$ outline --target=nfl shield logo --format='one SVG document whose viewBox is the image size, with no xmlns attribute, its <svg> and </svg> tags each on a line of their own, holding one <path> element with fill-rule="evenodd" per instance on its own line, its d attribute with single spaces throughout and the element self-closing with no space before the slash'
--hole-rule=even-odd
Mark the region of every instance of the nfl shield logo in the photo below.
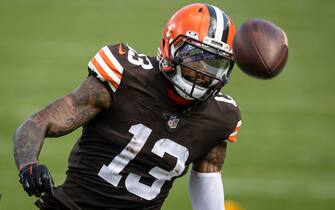
<svg viewBox="0 0 335 210">
<path fill-rule="evenodd" d="M 178 116 L 170 116 L 170 117 L 167 123 L 169 127 L 169 128 L 173 129 L 177 128 L 178 125 L 180 120 L 176 117 Z"/>
</svg>

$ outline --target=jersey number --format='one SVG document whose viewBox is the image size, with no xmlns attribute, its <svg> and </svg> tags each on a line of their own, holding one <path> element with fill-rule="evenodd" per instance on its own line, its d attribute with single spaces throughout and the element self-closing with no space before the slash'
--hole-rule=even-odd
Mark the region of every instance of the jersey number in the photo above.
<svg viewBox="0 0 335 210">
<path fill-rule="evenodd" d="M 174 169 L 167 171 L 157 166 L 152 168 L 148 173 L 155 178 L 153 185 L 149 186 L 140 182 L 141 176 L 132 173 L 126 174 L 125 185 L 127 190 L 136 195 L 147 200 L 152 200 L 158 195 L 165 181 L 169 181 L 173 177 L 181 175 L 185 168 L 185 163 L 189 155 L 189 152 L 187 148 L 169 139 L 163 138 L 157 141 L 151 151 L 153 153 L 162 158 L 166 152 L 177 159 Z M 134 135 L 131 140 L 121 152 L 112 160 L 108 166 L 103 165 L 98 174 L 102 178 L 114 186 L 117 187 L 122 177 L 120 174 L 132 159 L 134 159 L 140 151 L 148 139 L 152 131 L 151 129 L 141 124 L 137 124 L 130 127 L 129 132 Z"/>
<path fill-rule="evenodd" d="M 143 69 L 148 70 L 153 68 L 153 67 L 150 61 L 146 55 L 142 54 L 138 54 L 136 51 L 129 47 L 128 56 L 128 61 L 133 64 L 137 66 L 141 66 Z"/>
</svg>

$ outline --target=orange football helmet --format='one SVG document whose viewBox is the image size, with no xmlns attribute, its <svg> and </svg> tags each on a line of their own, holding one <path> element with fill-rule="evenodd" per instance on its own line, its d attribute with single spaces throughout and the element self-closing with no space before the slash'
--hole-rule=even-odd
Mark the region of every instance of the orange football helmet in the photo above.
<svg viewBox="0 0 335 210">
<path fill-rule="evenodd" d="M 160 62 L 160 68 L 162 72 L 173 85 L 175 89 L 182 97 L 192 100 L 205 100 L 214 95 L 229 81 L 229 77 L 234 64 L 233 58 L 232 45 L 233 39 L 235 35 L 235 27 L 230 17 L 217 7 L 211 5 L 199 3 L 188 5 L 179 10 L 171 17 L 163 31 L 162 38 L 158 52 L 158 58 Z"/>
</svg>

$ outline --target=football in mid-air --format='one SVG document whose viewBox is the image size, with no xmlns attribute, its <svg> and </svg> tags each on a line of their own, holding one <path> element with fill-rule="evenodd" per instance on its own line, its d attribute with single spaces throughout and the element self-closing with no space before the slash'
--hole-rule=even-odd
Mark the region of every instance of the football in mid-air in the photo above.
<svg viewBox="0 0 335 210">
<path fill-rule="evenodd" d="M 285 65 L 288 57 L 288 41 L 285 32 L 274 24 L 268 21 L 261 19 L 251 19 L 241 25 L 238 30 L 233 42 L 233 47 L 234 59 L 235 61 L 242 71 L 251 76 L 262 79 L 269 79 L 274 77 L 280 73 Z"/>
</svg>

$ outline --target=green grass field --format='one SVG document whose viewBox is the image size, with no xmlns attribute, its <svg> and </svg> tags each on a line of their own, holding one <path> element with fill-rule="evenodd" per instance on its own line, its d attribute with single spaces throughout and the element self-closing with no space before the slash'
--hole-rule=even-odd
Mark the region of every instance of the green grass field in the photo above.
<svg viewBox="0 0 335 210">
<path fill-rule="evenodd" d="M 247 19 L 253 17 L 265 18 L 274 22 L 286 31 L 289 39 L 289 58 L 286 68 L 277 78 L 267 81 L 258 80 L 248 77 L 236 67 L 230 84 L 223 91 L 236 99 L 242 111 L 243 127 L 240 132 L 238 143 L 230 145 L 224 169 L 224 182 L 226 199 L 238 202 L 247 210 L 328 210 L 335 209 L 335 74 L 333 61 L 334 53 L 334 41 L 335 5 L 334 1 L 328 0 L 317 2 L 310 0 L 227 0 L 216 1 L 212 0 L 207 2 L 222 7 L 233 19 L 237 26 Z M 180 7 L 194 1 L 125 0 L 121 1 L 61 0 L 56 1 L 46 0 L 0 0 L 0 143 L 0 210 L 27 210 L 34 209 L 33 203 L 35 199 L 28 197 L 19 184 L 12 151 L 12 135 L 16 127 L 29 116 L 53 100 L 71 91 L 83 81 L 87 74 L 87 62 L 98 49 L 108 43 L 127 42 L 135 48 L 147 54 L 155 54 L 160 40 L 161 31 L 169 16 Z M 47 139 L 40 157 L 41 162 L 48 165 L 57 185 L 64 180 L 68 154 L 80 132 L 76 130 L 73 134 L 57 139 Z M 186 210 L 191 209 L 187 191 L 187 176 L 177 181 L 162 210 Z"/>
</svg>

